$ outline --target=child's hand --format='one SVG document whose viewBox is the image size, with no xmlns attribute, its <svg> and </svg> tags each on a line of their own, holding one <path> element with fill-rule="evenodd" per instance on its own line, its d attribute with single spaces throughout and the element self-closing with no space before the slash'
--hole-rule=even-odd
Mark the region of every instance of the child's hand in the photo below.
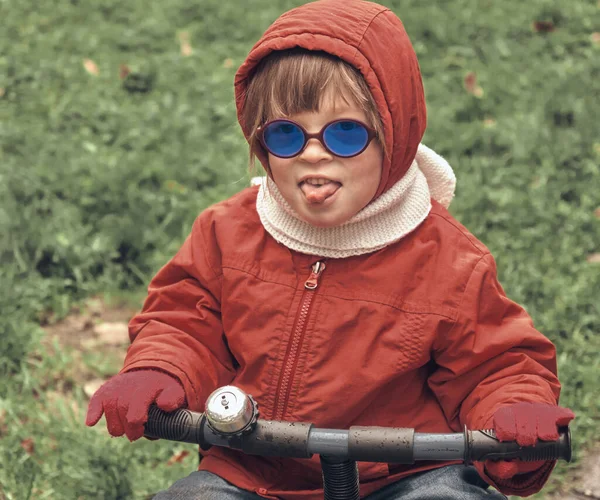
<svg viewBox="0 0 600 500">
<path fill-rule="evenodd" d="M 571 420 L 575 418 L 574 413 L 569 409 L 541 403 L 531 403 L 523 402 L 500 408 L 494 415 L 493 424 L 497 438 L 501 441 L 515 441 L 521 446 L 533 446 L 537 440 L 553 441 L 559 439 L 558 427 L 568 425 Z M 518 460 L 512 461 L 486 461 L 485 466 L 490 475 L 500 479 L 509 479 L 516 475 L 532 472 L 544 466 L 546 461 L 525 462 Z"/>
<path fill-rule="evenodd" d="M 90 401 L 86 418 L 86 425 L 94 427 L 104 412 L 106 419 L 108 432 L 113 436 L 121 436 L 125 434 L 131 442 L 143 436 L 145 424 L 148 418 L 148 410 L 151 404 L 156 403 L 158 407 L 165 411 L 172 411 L 186 405 L 185 393 L 182 385 L 176 378 L 164 372 L 150 369 L 143 369 L 116 375 L 103 384 L 93 396 Z"/>
</svg>

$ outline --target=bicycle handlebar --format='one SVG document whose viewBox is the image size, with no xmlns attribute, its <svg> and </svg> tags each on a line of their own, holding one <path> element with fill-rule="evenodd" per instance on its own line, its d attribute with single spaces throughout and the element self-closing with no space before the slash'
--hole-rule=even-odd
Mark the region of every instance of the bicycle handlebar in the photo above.
<svg viewBox="0 0 600 500">
<path fill-rule="evenodd" d="M 258 419 L 245 431 L 227 434 L 215 432 L 207 421 L 205 414 L 183 409 L 168 413 L 153 405 L 149 411 L 148 420 L 145 426 L 145 436 L 198 444 L 206 451 L 212 446 L 222 446 L 237 449 L 252 455 L 303 458 L 310 458 L 314 454 L 351 460 L 407 464 L 420 460 L 448 461 L 461 460 L 468 464 L 475 461 L 517 459 L 529 461 L 562 459 L 569 462 L 571 458 L 571 446 L 569 427 L 561 428 L 558 441 L 539 441 L 532 447 L 521 447 L 515 442 L 499 442 L 493 430 L 469 430 L 465 428 L 464 432 L 447 434 L 415 433 L 414 429 L 370 426 L 354 426 L 347 430 L 317 428 L 311 423 L 273 421 Z"/>
</svg>

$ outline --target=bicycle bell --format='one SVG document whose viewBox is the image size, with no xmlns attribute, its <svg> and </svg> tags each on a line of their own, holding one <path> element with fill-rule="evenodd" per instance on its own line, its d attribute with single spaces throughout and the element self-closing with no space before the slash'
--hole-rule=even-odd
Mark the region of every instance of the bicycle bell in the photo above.
<svg viewBox="0 0 600 500">
<path fill-rule="evenodd" d="M 234 386 L 224 386 L 214 391 L 208 398 L 206 403 L 205 414 L 207 422 L 210 428 L 219 434 L 230 435 L 243 434 L 252 430 L 258 417 L 258 406 L 251 396 Z"/>
</svg>

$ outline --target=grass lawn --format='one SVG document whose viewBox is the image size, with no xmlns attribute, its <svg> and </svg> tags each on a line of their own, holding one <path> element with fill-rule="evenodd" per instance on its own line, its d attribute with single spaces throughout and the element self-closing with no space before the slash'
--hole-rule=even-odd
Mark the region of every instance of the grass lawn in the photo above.
<svg viewBox="0 0 600 500">
<path fill-rule="evenodd" d="M 137 306 L 151 276 L 181 244 L 198 212 L 248 185 L 246 145 L 236 121 L 233 99 L 233 75 L 256 40 L 280 13 L 303 2 L 287 0 L 172 2 L 57 0 L 53 2 L 20 1 L 2 4 L 0 51 L 0 312 L 0 499 L 142 499 L 190 472 L 198 462 L 194 447 L 175 443 L 110 439 L 102 425 L 90 430 L 82 424 L 86 405 L 85 381 L 111 376 L 119 367 L 119 350 L 86 349 L 69 337 L 46 333 L 75 306 L 85 312 L 91 296 L 109 293 Z M 557 344 L 563 403 L 578 413 L 572 426 L 576 461 L 585 447 L 599 440 L 600 396 L 597 386 L 600 360 L 600 138 L 597 115 L 600 90 L 600 5 L 597 0 L 504 0 L 469 0 L 437 1 L 396 0 L 382 2 L 401 16 L 419 57 L 428 101 L 428 129 L 423 142 L 447 158 L 458 176 L 458 189 L 450 211 L 490 248 L 497 259 L 500 279 L 508 295 L 526 307 L 538 328 Z M 569 467 L 561 463 L 546 491 L 555 489 Z"/>
</svg>

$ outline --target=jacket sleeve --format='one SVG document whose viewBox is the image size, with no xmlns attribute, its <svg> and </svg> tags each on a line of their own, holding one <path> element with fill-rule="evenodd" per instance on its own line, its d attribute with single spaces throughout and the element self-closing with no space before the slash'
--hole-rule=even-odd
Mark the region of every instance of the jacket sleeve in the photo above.
<svg viewBox="0 0 600 500">
<path fill-rule="evenodd" d="M 452 326 L 439 334 L 434 343 L 433 356 L 437 366 L 429 379 L 429 386 L 435 394 L 449 422 L 459 430 L 464 426 L 474 430 L 491 428 L 494 412 L 501 407 L 522 401 L 557 404 L 560 390 L 560 385 L 557 377 L 556 352 L 553 343 L 535 329 L 531 319 L 522 307 L 507 298 L 497 279 L 496 266 L 492 256 L 487 253 L 479 259 L 470 276 L 463 292 L 456 320 Z M 485 472 L 484 463 L 475 463 L 478 471 L 486 481 L 505 493 L 525 496 L 540 490 L 549 476 L 554 462 L 548 462 L 542 474 L 532 474 L 521 477 L 515 476 L 514 480 L 496 484 Z"/>
<path fill-rule="evenodd" d="M 121 373 L 140 368 L 160 369 L 177 378 L 184 386 L 188 407 L 193 410 L 202 411 L 208 395 L 217 388 L 229 384 L 235 375 L 234 360 L 226 344 L 221 320 L 220 303 L 221 276 L 209 263 L 209 253 L 216 251 L 207 245 L 202 233 L 201 216 L 196 219 L 191 233 L 175 256 L 158 273 L 151 281 L 143 308 L 129 323 L 130 344 Z"/>
</svg>

